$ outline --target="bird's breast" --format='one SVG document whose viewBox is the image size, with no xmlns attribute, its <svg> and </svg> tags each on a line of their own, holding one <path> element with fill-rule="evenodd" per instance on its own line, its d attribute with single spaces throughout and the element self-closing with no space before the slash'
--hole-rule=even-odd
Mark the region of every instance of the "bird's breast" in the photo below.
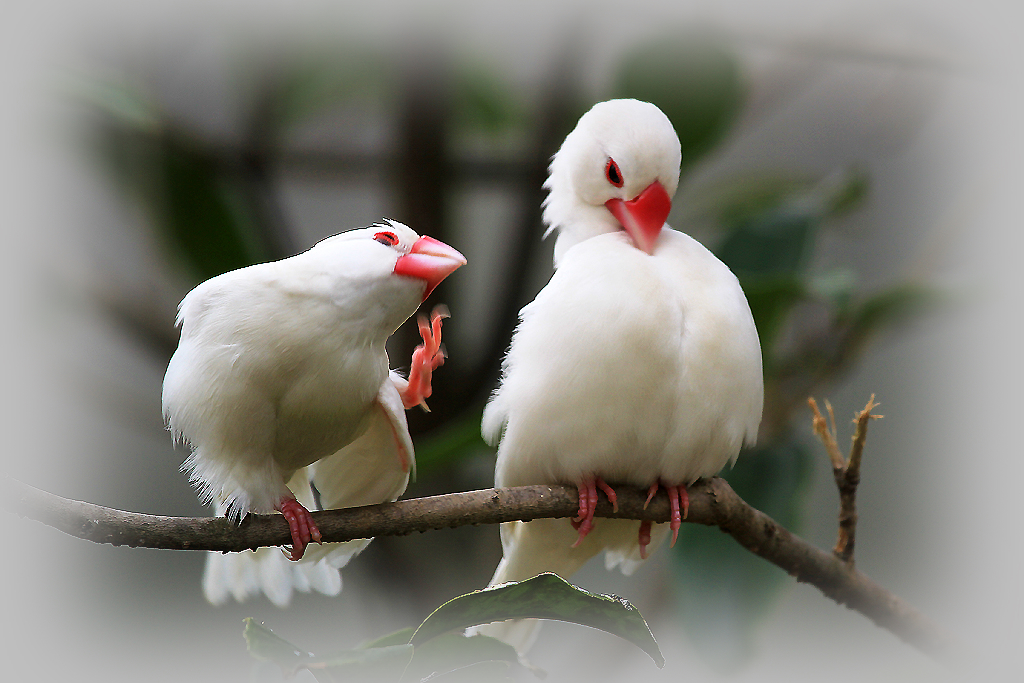
<svg viewBox="0 0 1024 683">
<path fill-rule="evenodd" d="M 502 485 L 547 482 L 575 483 L 596 473 L 608 480 L 645 485 L 662 478 L 681 484 L 715 473 L 738 451 L 744 434 L 746 406 L 737 409 L 735 396 L 748 391 L 760 398 L 760 355 L 745 303 L 740 298 L 746 318 L 718 309 L 717 283 L 706 292 L 702 279 L 674 275 L 681 269 L 706 267 L 701 261 L 671 263 L 642 253 L 614 235 L 595 237 L 570 249 L 544 291 L 525 309 L 506 362 L 506 375 L 496 400 L 507 406 L 507 425 L 497 464 Z M 731 292 L 721 300 L 732 307 Z"/>
</svg>

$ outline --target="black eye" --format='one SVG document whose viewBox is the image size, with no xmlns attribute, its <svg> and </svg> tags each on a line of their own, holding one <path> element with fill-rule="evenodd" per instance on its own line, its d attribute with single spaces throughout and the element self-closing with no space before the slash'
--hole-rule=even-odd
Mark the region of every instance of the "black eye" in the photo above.
<svg viewBox="0 0 1024 683">
<path fill-rule="evenodd" d="M 399 239 L 393 232 L 378 232 L 373 237 L 374 240 L 388 246 L 393 246 L 398 245 Z"/>
<path fill-rule="evenodd" d="M 605 172 L 606 177 L 610 184 L 616 187 L 623 187 L 623 179 L 620 171 L 616 163 L 613 159 L 609 158 L 606 165 Z"/>
</svg>

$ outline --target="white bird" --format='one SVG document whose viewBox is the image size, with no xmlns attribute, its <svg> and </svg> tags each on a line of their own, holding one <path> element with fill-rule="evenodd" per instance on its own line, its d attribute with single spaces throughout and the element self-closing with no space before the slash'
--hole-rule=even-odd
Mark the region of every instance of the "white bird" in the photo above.
<svg viewBox="0 0 1024 683">
<path fill-rule="evenodd" d="M 674 540 L 688 504 L 685 486 L 716 473 L 756 438 L 764 399 L 760 347 L 749 306 L 733 272 L 697 241 L 664 225 L 678 181 L 681 157 L 679 140 L 668 118 L 654 105 L 634 100 L 613 100 L 597 104 L 582 117 L 551 162 L 543 215 L 549 231 L 558 231 L 554 252 L 556 269 L 546 287 L 523 310 L 504 362 L 502 379 L 485 410 L 482 423 L 484 438 L 498 446 L 495 480 L 497 487 L 539 484 L 575 485 L 579 490 L 579 514 L 574 520 L 550 519 L 502 524 L 503 556 L 490 585 L 522 580 L 548 570 L 567 578 L 603 549 L 607 566 L 630 574 L 671 531 Z M 649 498 L 664 486 L 672 506 L 672 522 L 651 527 L 650 522 L 593 518 L 599 488 L 615 503 L 615 492 L 607 482 L 649 489 Z M 528 621 L 492 624 L 475 630 L 507 640 L 525 653 L 536 627 Z"/>
<path fill-rule="evenodd" d="M 338 234 L 293 257 L 231 271 L 207 280 L 186 295 L 179 306 L 180 341 L 166 371 L 162 396 L 164 417 L 175 439 L 188 442 L 193 450 L 183 465 L 204 503 L 214 503 L 217 512 L 237 521 L 245 513 L 281 512 L 288 521 L 293 543 L 289 560 L 300 560 L 310 542 L 322 538 L 308 510 L 364 505 L 396 499 L 406 488 L 415 457 L 403 409 L 423 403 L 430 394 L 431 372 L 445 360 L 439 343 L 442 313 L 435 311 L 430 322 L 419 320 L 424 343 L 415 350 L 408 381 L 390 370 L 384 342 L 417 308 L 438 283 L 467 261 L 458 251 L 432 238 L 420 236 L 402 223 L 390 222 Z M 303 563 L 291 565 L 274 549 L 210 555 L 203 584 L 208 598 L 218 604 L 231 592 L 238 600 L 262 589 L 277 604 L 286 604 L 293 588 L 336 594 L 341 586 L 337 569 L 368 543 L 368 539 L 317 548 Z"/>
</svg>

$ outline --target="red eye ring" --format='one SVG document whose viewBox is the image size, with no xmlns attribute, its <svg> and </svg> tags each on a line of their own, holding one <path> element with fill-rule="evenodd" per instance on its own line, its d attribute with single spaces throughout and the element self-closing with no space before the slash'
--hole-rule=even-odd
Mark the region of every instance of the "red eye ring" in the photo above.
<svg viewBox="0 0 1024 683">
<path fill-rule="evenodd" d="M 387 246 L 394 246 L 398 244 L 399 238 L 392 232 L 382 231 L 374 234 L 373 239 L 378 242 Z"/>
<path fill-rule="evenodd" d="M 607 179 L 609 183 L 618 188 L 622 187 L 624 183 L 623 177 L 617 164 L 613 159 L 609 158 L 606 164 L 605 173 Z"/>
</svg>

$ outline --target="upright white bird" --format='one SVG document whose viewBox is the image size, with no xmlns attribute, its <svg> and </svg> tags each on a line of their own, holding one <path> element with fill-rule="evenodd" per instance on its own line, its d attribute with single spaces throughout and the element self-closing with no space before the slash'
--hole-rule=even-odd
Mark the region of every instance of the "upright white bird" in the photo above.
<svg viewBox="0 0 1024 683">
<path fill-rule="evenodd" d="M 165 375 L 162 397 L 164 414 L 173 436 L 189 443 L 193 451 L 183 465 L 204 503 L 214 503 L 218 513 L 237 520 L 246 513 L 280 511 L 288 521 L 292 538 L 291 560 L 302 559 L 308 543 L 322 539 L 309 511 L 393 501 L 405 490 L 415 457 L 403 409 L 422 403 L 430 394 L 431 372 L 445 360 L 440 345 L 441 312 L 419 323 L 424 342 L 414 353 L 408 381 L 390 370 L 384 342 L 416 309 L 437 284 L 467 261 L 458 251 L 432 238 L 419 236 L 402 223 L 391 222 L 338 234 L 293 257 L 224 273 L 199 285 L 182 300 L 177 318 L 182 333 Z M 290 566 L 275 549 L 209 555 L 204 585 L 208 599 L 219 604 L 231 593 L 239 600 L 262 589 L 277 604 L 286 604 L 294 588 L 335 594 L 341 587 L 338 569 L 370 540 L 328 545 L 310 553 L 306 562 Z"/>
<path fill-rule="evenodd" d="M 485 410 L 481 429 L 489 443 L 498 443 L 495 485 L 568 484 L 579 488 L 579 515 L 573 520 L 544 519 L 503 524 L 501 531 L 504 555 L 490 584 L 522 580 L 548 570 L 567 578 L 601 550 L 606 551 L 606 564 L 631 574 L 671 530 L 674 540 L 687 507 L 686 486 L 734 461 L 742 445 L 754 442 L 761 417 L 763 394 L 760 347 L 748 304 L 734 274 L 701 244 L 664 224 L 677 186 L 681 157 L 679 140 L 668 118 L 654 105 L 634 100 L 612 100 L 595 105 L 569 134 L 550 165 L 543 219 L 558 235 L 554 250 L 556 271 L 533 302 L 524 307 L 504 363 L 502 380 Z M 599 487 L 615 502 L 614 490 L 606 482 L 643 487 L 653 496 L 663 486 L 672 503 L 672 522 L 651 528 L 650 522 L 593 518 Z M 535 624 L 508 622 L 478 628 L 526 650 L 531 642 Z"/>
</svg>

